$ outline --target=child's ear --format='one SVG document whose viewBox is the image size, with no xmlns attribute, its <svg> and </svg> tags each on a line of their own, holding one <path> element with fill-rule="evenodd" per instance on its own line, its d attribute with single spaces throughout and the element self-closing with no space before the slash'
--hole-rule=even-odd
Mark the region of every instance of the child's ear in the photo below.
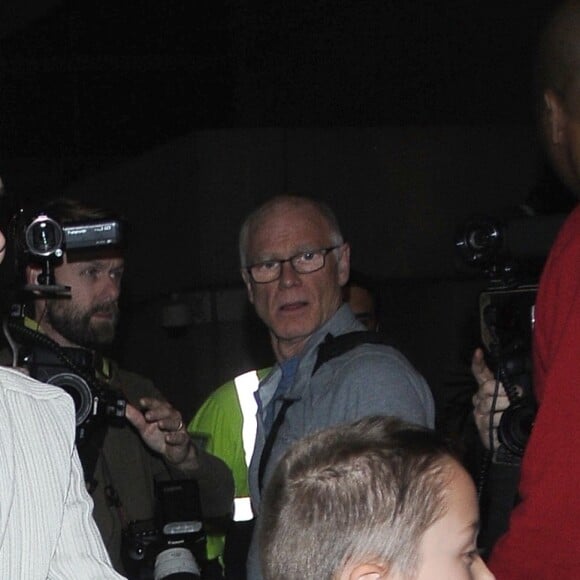
<svg viewBox="0 0 580 580">
<path fill-rule="evenodd" d="M 388 565 L 377 563 L 366 563 L 364 564 L 360 564 L 347 569 L 340 575 L 338 580 L 386 580 L 388 577 Z"/>
</svg>

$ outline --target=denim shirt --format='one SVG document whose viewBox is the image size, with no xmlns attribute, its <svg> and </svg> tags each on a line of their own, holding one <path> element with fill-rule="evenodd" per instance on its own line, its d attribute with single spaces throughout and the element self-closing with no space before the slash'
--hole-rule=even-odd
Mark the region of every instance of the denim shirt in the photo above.
<svg viewBox="0 0 580 580">
<path fill-rule="evenodd" d="M 323 364 L 312 377 L 312 372 L 316 361 L 318 347 L 329 332 L 334 336 L 366 329 L 354 316 L 348 305 L 344 304 L 328 321 L 311 336 L 300 356 L 300 361 L 293 384 L 284 397 L 293 401 L 278 432 L 265 472 L 263 484 L 266 485 L 276 464 L 288 448 L 296 441 L 311 433 L 338 423 L 351 422 L 369 415 L 392 415 L 407 421 L 433 428 L 435 414 L 433 398 L 427 383 L 400 352 L 391 347 L 380 344 L 363 344 Z M 258 477 L 260 460 L 265 442 L 264 420 L 266 407 L 274 395 L 281 377 L 280 365 L 276 365 L 268 376 L 261 381 L 258 392 L 261 403 L 258 412 L 258 422 L 255 448 L 249 471 L 249 482 L 254 512 L 259 514 L 260 493 Z M 256 541 L 254 536 L 248 564 L 249 580 L 260 579 Z"/>
</svg>

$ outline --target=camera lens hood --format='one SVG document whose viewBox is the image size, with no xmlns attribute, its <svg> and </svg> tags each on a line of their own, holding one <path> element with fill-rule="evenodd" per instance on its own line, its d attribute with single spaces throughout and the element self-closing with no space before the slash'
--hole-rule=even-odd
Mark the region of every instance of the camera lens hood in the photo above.
<svg viewBox="0 0 580 580">
<path fill-rule="evenodd" d="M 45 215 L 40 215 L 31 222 L 26 229 L 25 234 L 25 239 L 27 250 L 32 254 L 36 256 L 45 257 L 55 256 L 60 257 L 62 254 L 62 249 L 64 238 L 62 227 L 53 219 Z"/>
<path fill-rule="evenodd" d="M 76 427 L 82 425 L 92 413 L 92 407 L 94 398 L 91 389 L 86 381 L 81 377 L 71 372 L 62 372 L 52 376 L 45 381 L 48 383 L 60 387 L 68 393 L 72 398 L 74 402 L 75 407 Z"/>
<path fill-rule="evenodd" d="M 201 571 L 191 551 L 182 547 L 168 548 L 159 553 L 155 561 L 154 574 L 154 580 L 161 580 L 174 577 L 197 579 L 201 578 Z"/>
<path fill-rule="evenodd" d="M 535 417 L 535 410 L 532 404 L 528 404 L 525 402 L 517 402 L 506 409 L 502 415 L 498 429 L 498 439 L 511 453 L 519 457 L 523 456 L 524 451 L 532 429 Z"/>
</svg>

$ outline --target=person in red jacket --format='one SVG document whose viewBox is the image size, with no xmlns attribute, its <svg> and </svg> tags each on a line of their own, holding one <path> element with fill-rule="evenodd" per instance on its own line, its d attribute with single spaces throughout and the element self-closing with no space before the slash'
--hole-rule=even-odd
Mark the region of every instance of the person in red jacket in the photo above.
<svg viewBox="0 0 580 580">
<path fill-rule="evenodd" d="M 580 579 L 580 503 L 578 496 L 580 485 L 580 318 L 580 208 L 576 208 L 562 227 L 550 252 L 541 277 L 535 307 L 535 322 L 533 338 L 534 387 L 538 409 L 534 426 L 522 460 L 519 489 L 520 501 L 511 513 L 508 530 L 495 545 L 489 561 L 490 567 L 498 579 Z M 564 184 L 580 198 L 580 0 L 563 2 L 555 11 L 542 36 L 538 62 L 538 94 L 541 106 L 540 126 L 549 159 Z M 489 413 L 495 382 L 484 362 L 481 351 L 475 351 L 472 370 L 480 386 L 474 398 L 474 415 L 483 442 L 489 441 Z M 506 406 L 505 396 L 496 407 L 501 409 Z M 500 421 L 496 415 L 494 425 Z"/>
</svg>

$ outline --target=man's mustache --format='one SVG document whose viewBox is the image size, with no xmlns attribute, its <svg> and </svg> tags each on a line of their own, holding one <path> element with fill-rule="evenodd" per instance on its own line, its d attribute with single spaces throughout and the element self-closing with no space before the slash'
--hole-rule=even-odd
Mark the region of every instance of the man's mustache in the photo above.
<svg viewBox="0 0 580 580">
<path fill-rule="evenodd" d="M 109 314 L 116 318 L 119 316 L 119 309 L 118 304 L 114 303 L 106 304 L 97 305 L 93 307 L 89 310 L 89 316 L 92 316 L 93 314 L 102 313 Z"/>
</svg>

